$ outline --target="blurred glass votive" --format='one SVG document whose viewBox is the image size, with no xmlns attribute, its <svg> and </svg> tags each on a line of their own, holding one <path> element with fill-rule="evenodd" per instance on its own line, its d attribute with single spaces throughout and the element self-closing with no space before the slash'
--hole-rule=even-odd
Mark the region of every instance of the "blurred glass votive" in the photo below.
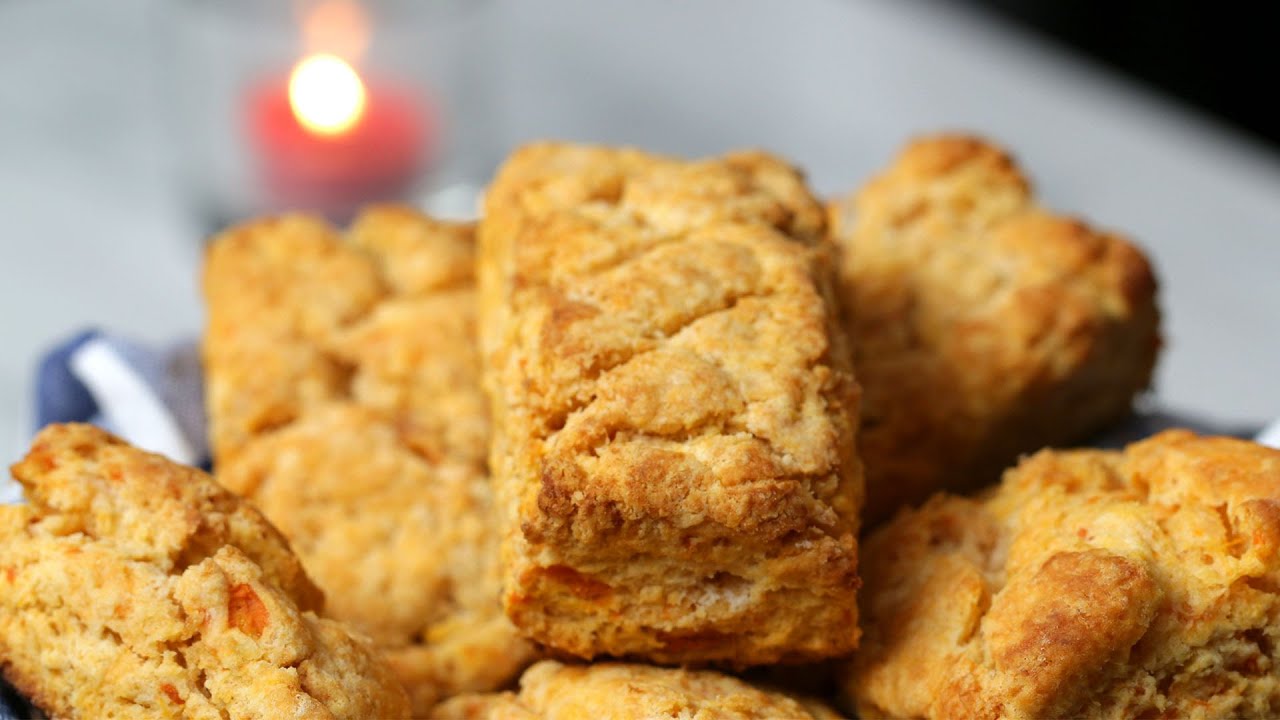
<svg viewBox="0 0 1280 720">
<path fill-rule="evenodd" d="M 183 0 L 168 6 L 166 64 L 181 175 L 194 207 L 214 228 L 252 216 L 298 210 L 316 212 L 344 223 L 364 204 L 387 201 L 407 202 L 457 218 L 474 213 L 475 188 L 481 187 L 497 162 L 492 110 L 492 48 L 488 46 L 488 3 L 477 0 Z"/>
</svg>

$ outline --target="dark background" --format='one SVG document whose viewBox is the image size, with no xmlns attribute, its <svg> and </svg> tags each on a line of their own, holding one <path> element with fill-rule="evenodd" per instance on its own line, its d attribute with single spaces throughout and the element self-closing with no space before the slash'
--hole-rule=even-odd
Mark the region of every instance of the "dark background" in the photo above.
<svg viewBox="0 0 1280 720">
<path fill-rule="evenodd" d="M 1114 70 L 1140 80 L 1166 94 L 1175 96 L 1280 149 L 1280 66 L 1280 4 L 1269 2 L 1152 1 L 1054 0 L 954 0 L 961 3 L 982 7 L 999 17 L 1077 51 Z"/>
</svg>

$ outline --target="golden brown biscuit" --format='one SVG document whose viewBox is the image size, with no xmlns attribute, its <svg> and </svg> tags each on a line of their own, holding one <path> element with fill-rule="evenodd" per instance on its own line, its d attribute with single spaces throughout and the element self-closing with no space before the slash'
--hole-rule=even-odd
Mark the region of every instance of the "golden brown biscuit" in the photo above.
<svg viewBox="0 0 1280 720">
<path fill-rule="evenodd" d="M 1159 343 L 1154 276 L 1142 252 L 1121 238 L 1039 208 L 1026 179 L 1004 151 L 978 138 L 942 135 L 912 142 L 888 169 L 856 193 L 829 206 L 833 232 L 842 248 L 841 281 L 858 377 L 864 388 L 860 448 L 867 471 L 867 505 L 863 523 L 871 528 L 903 505 L 920 503 L 936 490 L 969 488 L 992 481 L 1023 452 L 1079 442 L 1128 412 L 1134 395 L 1149 385 Z"/>
<path fill-rule="evenodd" d="M 337 622 L 315 617 L 322 599 L 279 534 L 260 514 L 200 472 L 136 449 L 94 427 L 56 424 L 41 431 L 28 455 L 11 470 L 26 491 L 27 505 L 0 506 L 0 664 L 6 678 L 49 714 L 67 718 L 333 718 L 408 717 L 410 707 L 402 686 L 368 643 Z"/>
<path fill-rule="evenodd" d="M 1199 437 L 1185 431 L 1169 431 L 1120 451 L 1041 451 L 1006 474 L 1003 484 L 980 500 L 938 495 L 918 510 L 905 512 L 869 537 L 864 545 L 863 644 L 846 679 L 846 689 L 863 718 L 1090 718 L 1277 717 L 1280 707 L 1280 452 L 1243 440 Z"/>
<path fill-rule="evenodd" d="M 636 664 L 604 663 L 589 665 L 568 665 L 544 660 L 524 672 L 518 693 L 460 696 L 441 706 L 438 720 L 643 720 L 666 718 L 685 720 L 838 720 L 839 714 L 817 701 L 756 687 L 736 678 L 716 672 L 661 668 Z"/>
<path fill-rule="evenodd" d="M 854 452 L 857 392 L 833 303 L 822 212 L 795 170 L 763 153 L 740 153 L 713 160 L 688 162 L 631 151 L 547 143 L 524 147 L 507 161 L 489 191 L 480 231 L 481 333 L 496 427 L 491 458 L 503 525 L 504 601 L 508 615 L 532 638 L 577 657 L 626 656 L 662 662 L 721 661 L 739 666 L 835 656 L 856 647 L 856 535 L 862 496 L 861 469 Z"/>
<path fill-rule="evenodd" d="M 485 467 L 488 427 L 475 340 L 472 233 L 470 227 L 435 222 L 407 209 L 373 208 L 358 218 L 345 239 L 320 220 L 298 216 L 254 222 L 228 231 L 211 246 L 204 273 L 210 320 L 204 347 L 217 476 L 229 488 L 252 499 L 292 542 L 307 568 L 329 595 L 328 612 L 370 634 L 410 690 L 416 714 L 425 715 L 439 699 L 458 692 L 495 690 L 514 678 L 531 659 L 531 646 L 519 638 L 498 604 L 497 540 Z"/>
</svg>

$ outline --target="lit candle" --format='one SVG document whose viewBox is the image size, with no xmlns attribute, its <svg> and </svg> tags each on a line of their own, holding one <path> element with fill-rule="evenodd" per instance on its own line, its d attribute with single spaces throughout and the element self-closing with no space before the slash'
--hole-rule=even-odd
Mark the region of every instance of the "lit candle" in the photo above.
<svg viewBox="0 0 1280 720">
<path fill-rule="evenodd" d="M 316 209 L 336 219 L 348 218 L 362 203 L 403 197 L 429 156 L 433 128 L 424 102 L 409 89 L 388 83 L 365 82 L 351 64 L 335 54 L 314 53 L 298 61 L 287 79 L 274 78 L 254 88 L 249 100 L 249 132 L 270 205 L 277 209 Z"/>
</svg>

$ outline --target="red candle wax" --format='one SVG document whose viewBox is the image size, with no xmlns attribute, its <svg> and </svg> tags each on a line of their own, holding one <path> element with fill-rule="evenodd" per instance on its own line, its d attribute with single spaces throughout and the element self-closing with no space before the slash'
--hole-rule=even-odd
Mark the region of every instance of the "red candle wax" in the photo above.
<svg viewBox="0 0 1280 720">
<path fill-rule="evenodd" d="M 363 203 L 402 197 L 428 158 L 432 126 L 425 106 L 410 89 L 387 83 L 360 85 L 359 106 L 341 107 L 346 98 L 321 98 L 318 111 L 348 113 L 350 117 L 329 118 L 330 126 L 308 124 L 307 108 L 285 79 L 279 78 L 254 87 L 248 100 L 250 137 L 270 205 L 276 209 L 313 209 L 341 219 L 350 215 Z"/>
</svg>

